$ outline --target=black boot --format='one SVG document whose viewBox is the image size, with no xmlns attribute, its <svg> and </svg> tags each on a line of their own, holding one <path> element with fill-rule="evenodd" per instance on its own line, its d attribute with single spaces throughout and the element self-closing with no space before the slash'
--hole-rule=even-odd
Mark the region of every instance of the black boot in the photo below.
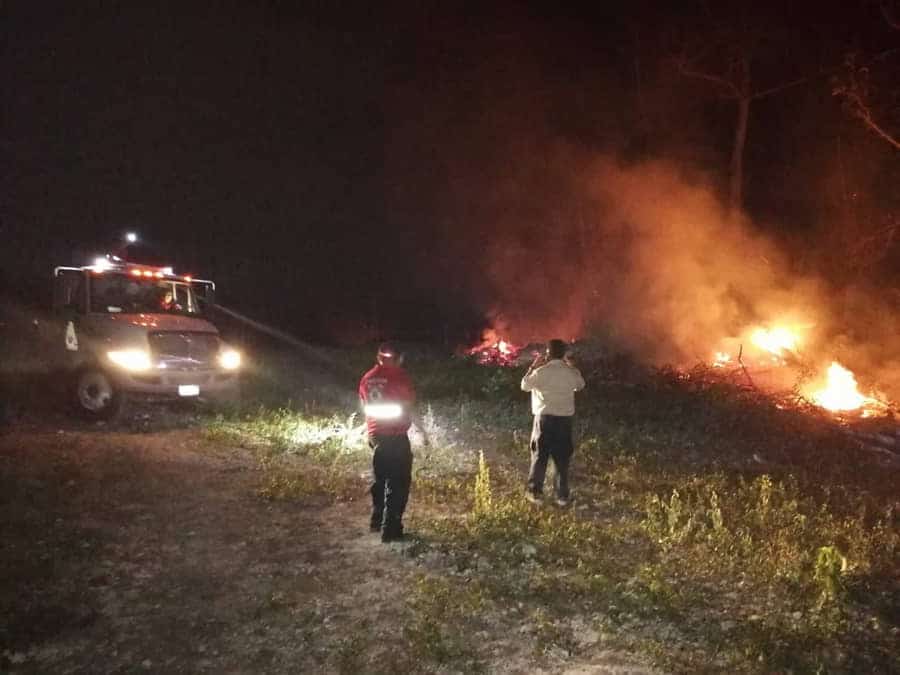
<svg viewBox="0 0 900 675">
<path fill-rule="evenodd" d="M 373 512 L 370 521 L 370 532 L 378 532 L 382 530 L 383 513 L 379 512 Z"/>
<path fill-rule="evenodd" d="M 402 521 L 391 519 L 387 519 L 384 524 L 381 540 L 386 543 L 396 541 L 402 541 L 404 537 Z"/>
</svg>

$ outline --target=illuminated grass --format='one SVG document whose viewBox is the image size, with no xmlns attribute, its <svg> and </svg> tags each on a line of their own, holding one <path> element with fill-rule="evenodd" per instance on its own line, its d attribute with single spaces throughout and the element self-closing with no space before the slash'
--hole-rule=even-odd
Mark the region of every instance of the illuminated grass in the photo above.
<svg viewBox="0 0 900 675">
<path fill-rule="evenodd" d="M 652 654 L 658 663 L 674 670 L 699 667 L 703 659 L 691 651 L 672 651 L 673 643 L 706 645 L 697 651 L 715 656 L 704 663 L 752 673 L 757 667 L 814 669 L 824 665 L 870 669 L 892 663 L 897 624 L 884 621 L 876 597 L 864 598 L 873 578 L 889 579 L 896 562 L 900 538 L 892 512 L 837 517 L 826 504 L 802 497 L 797 486 L 762 476 L 752 481 L 728 480 L 722 472 L 675 479 L 651 464 L 622 455 L 603 460 L 595 456 L 588 462 L 595 484 L 580 493 L 583 511 L 533 507 L 521 497 L 516 477 L 500 472 L 488 503 L 480 486 L 479 506 L 460 518 L 434 517 L 421 523 L 427 539 L 459 568 L 488 571 L 478 577 L 495 599 L 530 600 L 545 613 L 543 624 L 563 626 L 565 617 L 581 615 L 601 617 L 596 626 L 620 647 Z M 677 482 L 664 499 L 647 486 Z M 473 476 L 465 504 L 475 504 Z M 558 638 L 561 648 L 572 651 L 563 631 Z M 873 620 L 882 628 L 872 636 Z"/>
<path fill-rule="evenodd" d="M 344 500 L 359 498 L 365 493 L 365 481 L 360 475 L 369 460 L 369 451 L 365 441 L 364 427 L 355 415 L 326 417 L 284 409 L 271 410 L 260 409 L 255 413 L 229 419 L 220 416 L 207 426 L 206 433 L 209 442 L 237 445 L 255 450 L 263 476 L 258 494 L 267 499 L 301 499 L 312 496 L 324 496 Z"/>
<path fill-rule="evenodd" d="M 282 408 L 272 410 L 260 408 L 253 412 L 230 418 L 220 416 L 206 426 L 207 439 L 216 442 L 235 443 L 246 446 L 303 455 L 309 454 L 326 456 L 357 453 L 365 447 L 365 431 L 363 422 L 355 412 L 346 416 L 334 415 L 328 416 Z"/>
</svg>

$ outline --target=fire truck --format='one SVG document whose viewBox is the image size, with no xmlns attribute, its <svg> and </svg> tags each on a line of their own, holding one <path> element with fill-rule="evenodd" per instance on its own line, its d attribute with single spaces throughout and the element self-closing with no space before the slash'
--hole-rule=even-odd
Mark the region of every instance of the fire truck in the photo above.
<svg viewBox="0 0 900 675">
<path fill-rule="evenodd" d="M 214 400 L 233 397 L 237 391 L 241 359 L 239 351 L 225 344 L 204 310 L 214 302 L 215 283 L 177 274 L 172 268 L 143 265 L 106 255 L 87 267 L 55 267 L 53 309 L 57 320 L 53 348 L 61 358 L 70 376 L 72 399 L 77 409 L 90 418 L 107 419 L 117 414 L 126 398 L 135 397 L 209 398 Z"/>
</svg>

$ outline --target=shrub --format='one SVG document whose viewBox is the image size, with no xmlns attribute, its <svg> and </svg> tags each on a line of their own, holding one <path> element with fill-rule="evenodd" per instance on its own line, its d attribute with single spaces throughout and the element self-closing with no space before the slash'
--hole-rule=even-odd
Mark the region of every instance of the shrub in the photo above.
<svg viewBox="0 0 900 675">
<path fill-rule="evenodd" d="M 817 552 L 813 577 L 820 591 L 819 604 L 823 605 L 835 600 L 843 589 L 843 576 L 848 567 L 848 561 L 835 546 L 824 546 L 819 548 Z"/>
</svg>

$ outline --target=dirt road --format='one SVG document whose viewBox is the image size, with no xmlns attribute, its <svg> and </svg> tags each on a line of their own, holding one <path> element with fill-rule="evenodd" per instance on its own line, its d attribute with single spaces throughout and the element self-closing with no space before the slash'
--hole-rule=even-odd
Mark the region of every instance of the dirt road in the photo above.
<svg viewBox="0 0 900 675">
<path fill-rule="evenodd" d="M 245 451 L 212 447 L 196 429 L 147 434 L 100 431 L 30 429 L 0 436 L 0 521 L 2 525 L 2 666 L 14 672 L 305 672 L 348 667 L 352 649 L 339 647 L 355 637 L 357 619 L 389 624 L 397 610 L 374 595 L 380 584 L 396 584 L 414 571 L 396 548 L 382 546 L 365 528 L 365 506 L 357 501 L 342 505 L 270 503 L 255 496 L 256 465 Z"/>
<path fill-rule="evenodd" d="M 408 593 L 427 571 L 406 544 L 385 546 L 366 529 L 368 510 L 362 480 L 359 498 L 344 503 L 316 497 L 300 502 L 270 502 L 258 497 L 259 467 L 249 451 L 215 445 L 196 427 L 143 433 L 62 424 L 21 426 L 0 435 L 0 611 L 0 672 L 22 673 L 115 672 L 229 673 L 290 672 L 433 672 L 443 667 L 421 662 L 402 632 L 409 619 Z M 527 643 L 516 647 L 507 639 L 509 626 L 499 626 L 497 635 L 483 636 L 481 648 L 492 642 L 506 647 L 480 650 L 489 655 L 481 667 L 489 672 L 539 672 L 528 656 Z M 551 672 L 636 672 L 616 658 L 601 655 L 602 665 L 558 664 Z"/>
</svg>

